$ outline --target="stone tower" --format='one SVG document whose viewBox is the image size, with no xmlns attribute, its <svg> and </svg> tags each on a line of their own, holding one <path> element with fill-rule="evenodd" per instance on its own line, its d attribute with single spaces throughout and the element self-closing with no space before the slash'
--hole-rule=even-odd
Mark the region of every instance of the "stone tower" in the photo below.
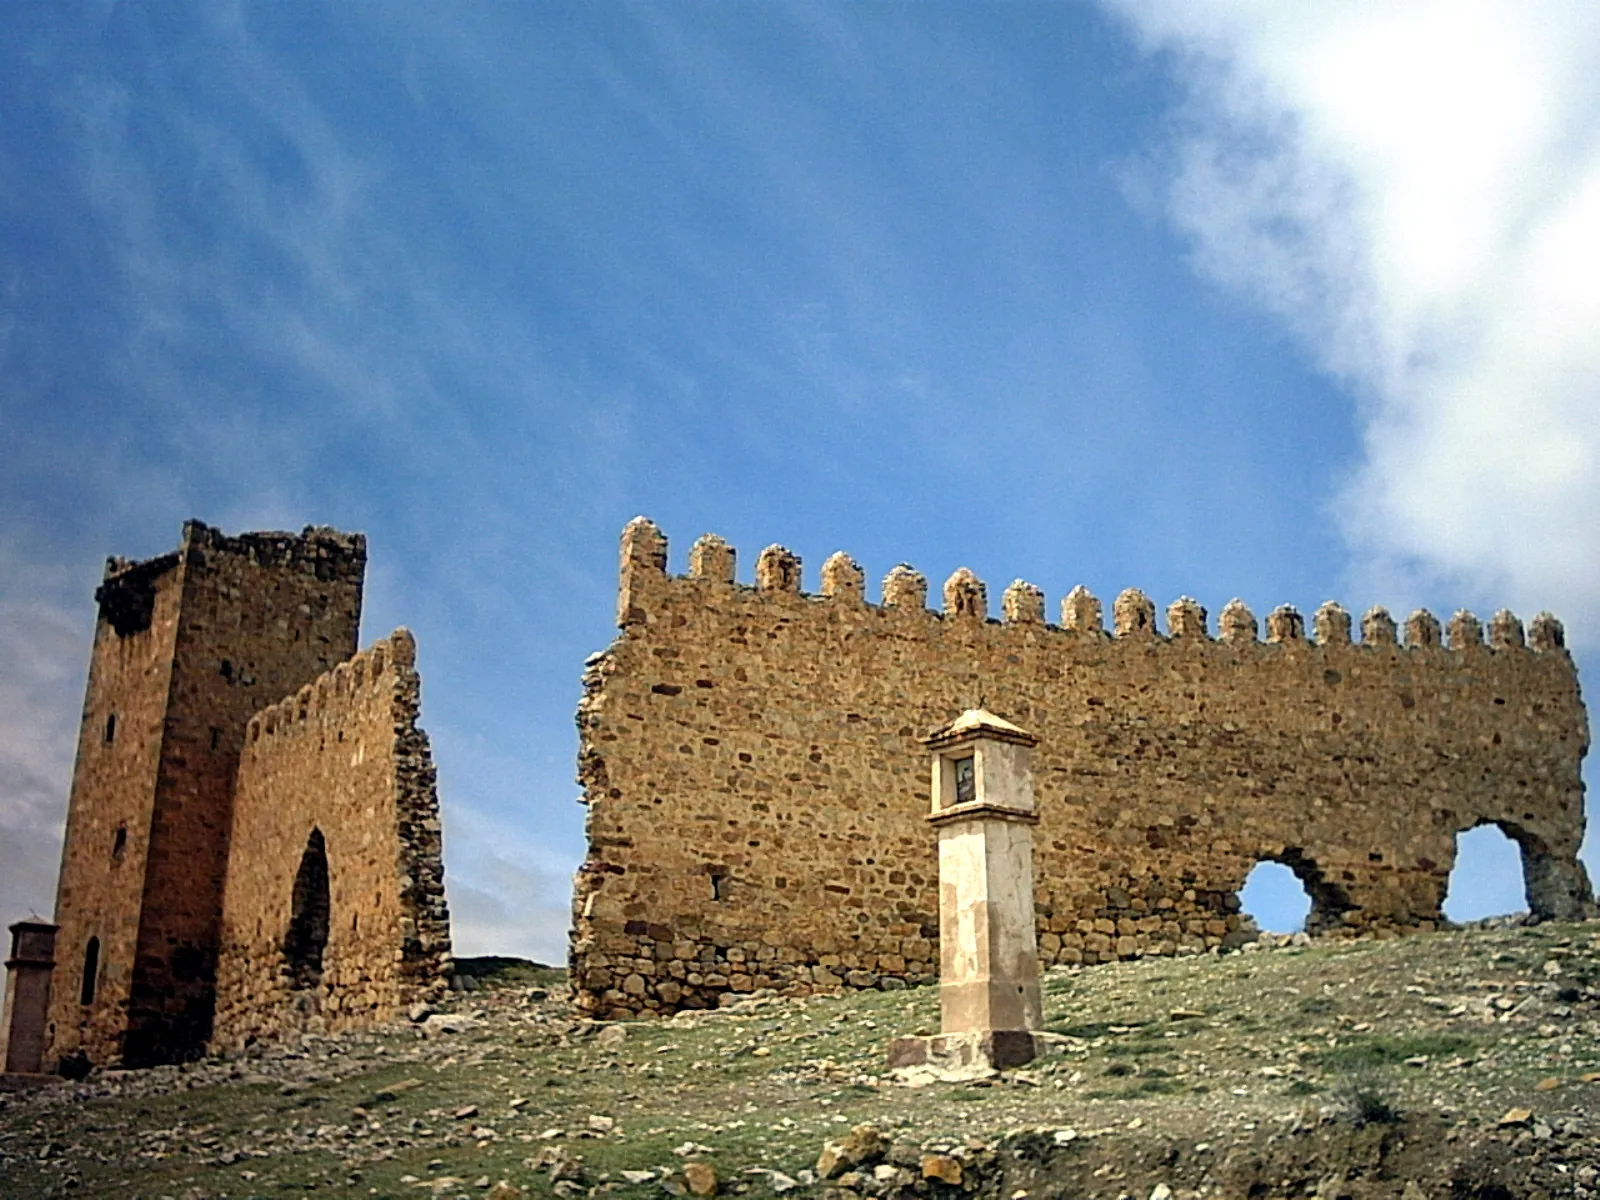
<svg viewBox="0 0 1600 1200">
<path fill-rule="evenodd" d="M 72 788 L 55 911 L 58 927 L 47 1036 L 51 1061 L 81 1054 L 91 1062 L 145 1065 L 201 1055 L 212 1025 L 218 943 L 236 773 L 247 723 L 256 712 L 292 693 L 356 652 L 366 551 L 364 536 L 309 526 L 301 534 L 251 533 L 233 537 L 191 520 L 176 551 L 143 562 L 110 559 L 96 597 L 99 608 Z"/>
</svg>

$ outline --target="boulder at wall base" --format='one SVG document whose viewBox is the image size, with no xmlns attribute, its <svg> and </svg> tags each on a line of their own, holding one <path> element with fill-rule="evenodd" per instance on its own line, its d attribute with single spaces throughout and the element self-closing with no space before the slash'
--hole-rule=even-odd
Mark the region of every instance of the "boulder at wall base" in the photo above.
<svg viewBox="0 0 1600 1200">
<path fill-rule="evenodd" d="M 853 1128 L 843 1138 L 826 1142 L 814 1168 L 821 1179 L 830 1179 L 856 1168 L 870 1165 L 881 1159 L 889 1146 L 877 1128 L 869 1124 L 862 1124 Z"/>
</svg>

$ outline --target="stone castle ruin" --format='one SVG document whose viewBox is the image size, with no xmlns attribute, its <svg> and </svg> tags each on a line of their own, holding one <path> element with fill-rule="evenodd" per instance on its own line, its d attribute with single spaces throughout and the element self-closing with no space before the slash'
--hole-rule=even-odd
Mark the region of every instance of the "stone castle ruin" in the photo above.
<svg viewBox="0 0 1600 1200">
<path fill-rule="evenodd" d="M 191 520 L 176 551 L 142 562 L 111 559 L 96 598 L 99 607 L 59 878 L 53 948 L 41 941 L 52 927 L 27 922 L 34 997 L 40 967 L 49 973 L 48 1010 L 34 1000 L 8 1009 L 9 1044 L 34 1047 L 32 1069 L 61 1062 L 142 1065 L 183 1060 L 288 1030 L 333 1030 L 380 1021 L 446 985 L 451 961 L 433 766 L 426 736 L 417 725 L 420 691 L 413 638 L 403 629 L 357 654 L 366 547 L 364 537 L 311 526 L 301 534 L 248 533 L 234 538 Z"/>
<path fill-rule="evenodd" d="M 1046 964 L 1196 952 L 1248 939 L 1236 894 L 1257 862 L 1287 864 L 1311 895 L 1313 932 L 1384 935 L 1436 925 L 1459 832 L 1492 823 L 1520 846 L 1530 909 L 1540 919 L 1589 916 L 1594 899 L 1580 860 L 1587 719 L 1559 622 L 1541 614 L 1527 630 L 1507 611 L 1487 625 L 1458 612 L 1445 632 L 1426 611 L 1396 623 L 1373 608 L 1353 641 L 1349 614 L 1330 602 L 1315 613 L 1311 639 L 1293 608 L 1275 609 L 1260 641 L 1256 618 L 1237 600 L 1222 609 L 1215 637 L 1195 600 L 1174 602 L 1159 633 L 1151 600 L 1131 589 L 1115 599 L 1108 633 L 1099 600 L 1077 587 L 1049 625 L 1041 590 L 1017 580 L 991 620 L 984 584 L 963 568 L 944 584 L 942 612 L 927 608 L 927 580 L 904 564 L 887 574 L 879 605 L 867 602 L 862 568 L 842 553 L 823 564 L 820 595 L 802 593 L 800 558 L 774 545 L 757 558 L 754 587 L 736 583 L 734 549 L 710 534 L 693 545 L 686 577 L 668 574 L 666 538 L 642 517 L 623 531 L 617 641 L 587 662 L 578 720 L 589 851 L 575 881 L 571 973 L 578 1008 L 608 1018 L 715 1005 L 726 992 L 891 987 L 933 979 L 940 959 L 938 850 L 928 828 L 927 733 L 981 706 L 1037 736 L 1028 778 L 1038 958 Z M 189 521 L 177 551 L 141 562 L 110 559 L 102 584 L 53 923 L 14 924 L 0 1053 L 5 1069 L 172 1062 L 296 1031 L 335 1031 L 380 1022 L 445 988 L 452 966 L 433 763 L 421 728 L 414 639 L 403 629 L 357 653 L 366 540 L 326 528 L 235 536 Z"/>
<path fill-rule="evenodd" d="M 1436 926 L 1460 832 L 1492 823 L 1520 846 L 1529 905 L 1537 918 L 1577 918 L 1593 911 L 1591 887 L 1577 855 L 1584 828 L 1581 763 L 1589 742 L 1586 716 L 1560 623 L 1545 613 L 1524 627 L 1504 610 L 1484 628 L 1464 611 L 1446 629 L 1424 610 L 1405 621 L 1403 642 L 1385 610 L 1369 610 L 1354 641 L 1349 613 L 1329 602 L 1314 614 L 1311 639 L 1293 608 L 1273 610 L 1260 641 L 1256 617 L 1238 600 L 1223 608 L 1213 637 L 1203 608 L 1186 597 L 1169 606 L 1163 635 L 1150 599 L 1131 589 L 1115 599 L 1108 633 L 1099 601 L 1079 587 L 1062 600 L 1060 625 L 1046 623 L 1043 593 L 1019 580 L 1004 591 L 1001 621 L 989 618 L 985 585 L 963 568 L 944 584 L 942 612 L 926 607 L 927 580 L 903 564 L 885 578 L 880 605 L 867 602 L 862 568 L 842 553 L 822 565 L 820 596 L 802 593 L 800 559 L 777 545 L 758 556 L 753 587 L 735 583 L 735 550 L 710 534 L 693 545 L 687 577 L 668 574 L 666 538 L 642 517 L 623 531 L 617 641 L 587 662 L 578 720 L 589 851 L 575 885 L 571 969 L 580 1008 L 605 1018 L 713 1005 L 725 991 L 892 986 L 933 977 L 939 957 L 936 847 L 925 826 L 928 787 L 922 735 L 979 703 L 1036 734 L 1035 908 L 1041 960 L 1051 964 L 1202 951 L 1248 938 L 1236 896 L 1251 868 L 1265 859 L 1289 866 L 1312 898 L 1312 932 L 1382 935 Z"/>
</svg>

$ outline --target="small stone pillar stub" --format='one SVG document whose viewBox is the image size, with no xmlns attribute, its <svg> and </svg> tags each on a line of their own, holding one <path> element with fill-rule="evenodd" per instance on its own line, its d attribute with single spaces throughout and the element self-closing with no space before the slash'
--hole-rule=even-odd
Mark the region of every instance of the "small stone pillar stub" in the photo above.
<svg viewBox="0 0 1600 1200">
<path fill-rule="evenodd" d="M 934 1038 L 898 1038 L 890 1048 L 892 1066 L 925 1066 L 955 1070 L 996 1069 L 1027 1063 L 1037 1053 L 1033 1033 L 1043 1025 L 1035 927 L 1032 828 L 1038 821 L 1033 792 L 1032 753 L 1038 739 L 984 709 L 971 709 L 923 739 L 932 753 L 932 806 L 928 819 L 938 832 L 940 866 L 941 1034 Z"/>
<path fill-rule="evenodd" d="M 8 957 L 3 1021 L 0 1025 L 0 1066 L 5 1073 L 34 1075 L 42 1073 L 51 976 L 54 964 L 53 952 L 57 926 L 40 920 L 26 920 L 10 925 L 11 943 Z"/>
</svg>

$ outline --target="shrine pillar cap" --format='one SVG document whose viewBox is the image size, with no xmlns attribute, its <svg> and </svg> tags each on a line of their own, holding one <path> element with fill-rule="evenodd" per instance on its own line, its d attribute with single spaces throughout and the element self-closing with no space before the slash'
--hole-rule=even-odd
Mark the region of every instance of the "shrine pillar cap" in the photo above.
<svg viewBox="0 0 1600 1200">
<path fill-rule="evenodd" d="M 951 722 L 939 727 L 922 738 L 921 742 L 931 750 L 938 751 L 967 742 L 981 740 L 998 741 L 1031 748 L 1038 744 L 1038 737 L 980 707 L 966 710 Z"/>
</svg>

